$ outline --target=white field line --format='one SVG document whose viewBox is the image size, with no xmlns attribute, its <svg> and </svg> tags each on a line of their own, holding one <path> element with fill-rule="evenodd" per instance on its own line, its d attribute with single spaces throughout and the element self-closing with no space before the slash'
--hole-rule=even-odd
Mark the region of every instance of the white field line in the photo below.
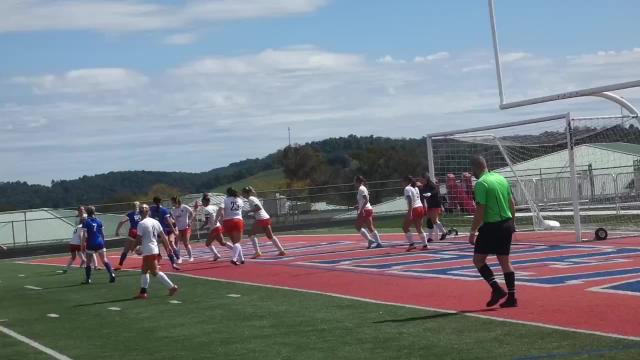
<svg viewBox="0 0 640 360">
<path fill-rule="evenodd" d="M 45 353 L 58 360 L 70 360 L 72 359 L 51 349 L 47 347 L 42 345 L 31 339 L 21 335 L 5 327 L 0 325 L 0 331 L 39 350 Z"/>
<path fill-rule="evenodd" d="M 37 290 L 42 290 L 42 288 L 34 286 L 28 285 L 23 286 L 28 289 Z"/>
</svg>

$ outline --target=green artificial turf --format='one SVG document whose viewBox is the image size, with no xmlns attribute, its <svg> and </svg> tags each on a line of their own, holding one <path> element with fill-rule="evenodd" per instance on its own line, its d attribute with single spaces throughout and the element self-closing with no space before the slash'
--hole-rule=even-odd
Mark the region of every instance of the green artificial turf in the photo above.
<svg viewBox="0 0 640 360">
<path fill-rule="evenodd" d="M 540 327 L 390 305 L 385 305 L 303 292 L 206 280 L 175 275 L 170 276 L 181 288 L 175 298 L 167 298 L 165 290 L 157 280 L 152 279 L 149 300 L 131 300 L 138 288 L 139 276 L 136 271 L 120 273 L 116 284 L 108 284 L 105 271 L 95 273 L 93 285 L 79 285 L 83 275 L 82 270 L 76 269 L 65 275 L 57 274 L 58 267 L 0 262 L 0 320 L 0 324 L 74 359 L 347 359 L 535 359 L 539 355 L 560 354 L 539 359 L 640 359 L 640 342 Z M 0 359 L 46 359 L 46 355 L 0 332 Z M 26 289 L 25 285 L 37 286 L 43 290 Z M 586 351 L 601 351 L 595 354 L 578 354 Z M 46 317 L 51 313 L 59 314 L 59 318 Z M 179 300 L 181 304 L 171 304 L 170 299 Z M 120 307 L 118 312 L 108 307 Z M 241 297 L 228 297 L 234 293 Z"/>
</svg>

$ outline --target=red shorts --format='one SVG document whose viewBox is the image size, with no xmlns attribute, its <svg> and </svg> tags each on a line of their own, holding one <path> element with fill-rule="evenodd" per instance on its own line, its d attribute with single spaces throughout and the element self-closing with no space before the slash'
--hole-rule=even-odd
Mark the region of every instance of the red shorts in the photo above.
<svg viewBox="0 0 640 360">
<path fill-rule="evenodd" d="M 223 233 L 223 229 L 222 226 L 218 226 L 212 229 L 211 228 L 209 235 L 212 236 L 216 236 Z"/>
<path fill-rule="evenodd" d="M 436 215 L 440 215 L 442 212 L 442 208 L 428 208 L 426 213 L 428 214 L 426 215 L 431 215 L 435 214 Z"/>
<path fill-rule="evenodd" d="M 187 228 L 182 230 L 178 230 L 179 236 L 184 237 L 182 238 L 190 239 L 192 231 L 191 227 L 189 227 Z"/>
<path fill-rule="evenodd" d="M 272 225 L 272 222 L 270 218 L 266 219 L 258 220 L 255 221 L 256 226 L 257 225 L 264 228 Z"/>
<path fill-rule="evenodd" d="M 232 219 L 228 219 L 223 221 L 223 226 L 224 232 L 227 236 L 234 232 L 238 232 L 242 233 L 244 229 L 244 223 L 242 219 L 239 219 L 236 218 Z"/>
<path fill-rule="evenodd" d="M 414 220 L 421 220 L 424 216 L 424 208 L 422 207 L 414 207 L 411 212 L 413 221 Z"/>
<path fill-rule="evenodd" d="M 70 253 L 80 252 L 81 250 L 81 245 L 71 244 L 70 243 L 68 249 Z"/>
<path fill-rule="evenodd" d="M 130 228 L 128 233 L 128 237 L 133 238 L 131 239 L 136 239 L 137 237 L 137 229 L 131 228 Z"/>
<path fill-rule="evenodd" d="M 358 220 L 360 220 L 371 219 L 373 216 L 373 209 L 365 209 L 360 213 L 358 215 Z"/>
</svg>

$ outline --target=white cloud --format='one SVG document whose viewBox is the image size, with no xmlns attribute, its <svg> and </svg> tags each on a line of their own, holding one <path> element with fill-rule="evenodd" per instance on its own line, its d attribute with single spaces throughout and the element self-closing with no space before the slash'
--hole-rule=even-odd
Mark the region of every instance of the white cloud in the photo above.
<svg viewBox="0 0 640 360">
<path fill-rule="evenodd" d="M 364 63 L 360 55 L 327 52 L 317 48 L 305 46 L 280 49 L 268 49 L 256 54 L 233 57 L 211 57 L 199 60 L 174 69 L 173 73 L 180 75 L 225 74 L 242 74 L 268 72 L 294 72 L 317 71 L 344 71 L 353 70 Z"/>
<path fill-rule="evenodd" d="M 388 55 L 384 55 L 386 56 L 380 58 L 375 61 L 382 64 L 405 64 L 406 62 L 405 60 L 401 59 L 394 59 L 392 56 Z"/>
<path fill-rule="evenodd" d="M 197 34 L 191 33 L 177 33 L 168 36 L 164 38 L 164 43 L 170 45 L 187 45 L 197 42 L 198 38 Z"/>
<path fill-rule="evenodd" d="M 31 86 L 36 93 L 44 94 L 55 93 L 90 93 L 110 91 L 124 91 L 140 87 L 147 83 L 147 77 L 134 71 L 120 68 L 93 68 L 91 69 L 81 69 L 69 71 L 60 75 L 49 74 L 37 76 L 28 76 L 14 77 L 10 82 L 17 84 L 27 85 Z"/>
<path fill-rule="evenodd" d="M 586 54 L 575 56 L 571 56 L 567 57 L 569 63 L 579 65 L 599 65 L 622 64 L 636 63 L 640 66 L 640 48 L 634 48 L 630 50 L 614 51 L 611 50 L 607 51 L 599 51 L 594 54 Z"/>
<path fill-rule="evenodd" d="M 102 0 L 3 0 L 0 4 L 0 33 L 5 32 L 60 30 L 91 30 L 101 32 L 114 33 L 181 28 L 197 24 L 244 19 L 287 16 L 312 12 L 325 5 L 328 0 L 275 0 L 271 1 L 255 0 L 232 1 L 226 0 L 201 0 L 182 2 L 177 5 L 166 5 L 167 2 Z"/>
<path fill-rule="evenodd" d="M 532 54 L 524 52 L 508 52 L 506 53 L 502 53 L 500 59 L 502 64 L 503 63 L 510 63 L 532 58 L 533 56 Z"/>
<path fill-rule="evenodd" d="M 493 66 L 493 64 L 475 64 L 477 65 L 466 66 L 461 69 L 462 72 L 464 72 L 479 71 L 491 69 Z"/>
<path fill-rule="evenodd" d="M 443 52 L 439 52 L 425 56 L 417 56 L 414 58 L 414 62 L 417 63 L 423 63 L 432 61 L 437 60 L 447 59 L 450 58 L 450 54 L 447 52 L 441 51 Z"/>
</svg>

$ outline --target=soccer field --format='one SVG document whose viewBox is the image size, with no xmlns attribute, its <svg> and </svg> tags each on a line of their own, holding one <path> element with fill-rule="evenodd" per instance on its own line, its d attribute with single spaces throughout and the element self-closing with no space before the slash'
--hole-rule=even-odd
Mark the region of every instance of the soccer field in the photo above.
<svg viewBox="0 0 640 360">
<path fill-rule="evenodd" d="M 105 272 L 96 272 L 92 286 L 79 285 L 84 272 L 76 268 L 63 276 L 55 266 L 5 262 L 0 264 L 0 325 L 71 359 L 130 359 L 139 358 L 162 359 L 189 358 L 260 359 L 517 359 L 585 359 L 589 358 L 640 359 L 640 344 L 636 341 L 467 316 L 460 313 L 434 312 L 412 307 L 389 305 L 313 293 L 197 278 L 171 274 L 172 279 L 181 286 L 176 297 L 169 298 L 159 283 L 152 280 L 149 300 L 132 300 L 138 288 L 139 277 L 136 271 L 121 272 L 115 285 L 107 283 Z M 52 357 L 4 333 L 0 333 L 1 359 L 44 359 Z"/>
</svg>

